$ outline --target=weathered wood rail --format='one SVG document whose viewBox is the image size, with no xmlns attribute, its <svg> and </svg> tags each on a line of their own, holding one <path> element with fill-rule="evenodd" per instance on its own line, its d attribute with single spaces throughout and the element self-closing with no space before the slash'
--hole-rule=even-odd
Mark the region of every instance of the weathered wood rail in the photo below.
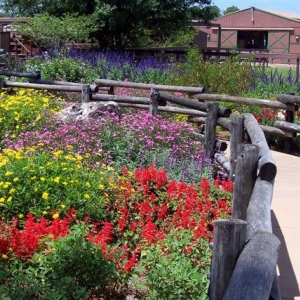
<svg viewBox="0 0 300 300">
<path fill-rule="evenodd" d="M 33 78 L 35 83 L 19 83 L 2 80 L 2 87 L 42 88 L 52 90 L 63 90 L 82 91 L 82 85 L 86 88 L 82 101 L 115 101 L 121 106 L 131 107 L 148 110 L 151 114 L 155 115 L 162 111 L 164 112 L 185 114 L 189 116 L 189 122 L 205 123 L 205 133 L 194 133 L 204 140 L 205 154 L 208 159 L 215 160 L 219 163 L 225 175 L 234 182 L 232 213 L 232 220 L 216 220 L 215 227 L 211 267 L 209 300 L 230 299 L 269 299 L 280 300 L 280 293 L 276 271 L 280 242 L 272 233 L 272 228 L 270 210 L 277 168 L 266 140 L 265 133 L 278 134 L 288 139 L 292 139 L 295 133 L 300 133 L 298 125 L 285 121 L 275 123 L 276 128 L 260 126 L 252 114 L 240 115 L 231 114 L 231 110 L 225 107 L 221 107 L 218 102 L 224 103 L 228 102 L 280 109 L 290 113 L 295 113 L 298 109 L 300 97 L 289 95 L 278 95 L 278 101 L 255 99 L 204 94 L 204 87 L 193 88 L 130 83 L 102 80 L 96 80 L 94 89 L 91 85 L 84 85 L 68 83 L 46 82 L 39 78 Z M 112 89 L 118 86 L 151 90 L 150 97 L 127 97 L 110 94 L 98 93 L 97 88 L 106 88 L 107 93 L 112 93 Z M 230 153 L 229 158 L 219 152 L 225 149 L 224 144 L 216 139 L 216 129 L 218 125 L 230 132 Z M 186 93 L 187 97 L 177 97 L 165 91 L 180 91 Z"/>
</svg>

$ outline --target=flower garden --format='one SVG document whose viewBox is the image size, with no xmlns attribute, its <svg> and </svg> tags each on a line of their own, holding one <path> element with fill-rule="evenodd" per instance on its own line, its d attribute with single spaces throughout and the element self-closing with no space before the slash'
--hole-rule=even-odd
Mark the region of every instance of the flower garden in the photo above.
<svg viewBox="0 0 300 300">
<path fill-rule="evenodd" d="M 198 129 L 179 118 L 166 115 L 152 116 L 144 112 L 127 109 L 122 109 L 121 116 L 108 113 L 87 122 L 67 123 L 57 118 L 57 113 L 69 103 L 58 95 L 30 90 L 18 90 L 13 94 L 3 90 L 0 96 L 0 262 L 0 299 L 126 299 L 126 295 L 132 295 L 137 299 L 207 299 L 211 253 L 209 245 L 213 236 L 213 220 L 230 217 L 233 184 L 220 176 L 216 164 L 205 159 L 202 144 L 194 133 Z M 84 75 L 93 76 L 101 73 L 95 66 L 108 70 L 113 63 L 94 62 L 94 71 L 87 72 L 88 61 L 64 59 L 60 66 L 69 65 L 69 73 L 59 67 L 55 58 L 40 65 L 43 77 L 53 78 L 54 74 L 74 74 L 73 81 L 89 80 Z M 177 72 L 171 81 L 186 84 L 186 68 L 192 68 L 190 63 L 180 71 L 175 68 L 169 69 L 139 67 L 139 72 L 131 70 L 131 64 L 126 67 L 126 78 L 133 73 L 145 82 L 166 83 Z M 236 75 L 244 78 L 244 93 L 250 93 L 250 85 L 245 83 L 249 72 L 243 64 L 240 69 L 234 62 L 230 62 L 237 71 Z M 27 63 L 26 70 L 37 68 L 37 57 Z M 135 92 L 118 89 L 117 93 L 126 94 Z M 114 72 L 121 74 L 116 63 Z M 71 79 L 59 76 L 64 80 Z"/>
<path fill-rule="evenodd" d="M 117 299 L 131 290 L 143 297 L 155 299 L 164 293 L 165 299 L 182 298 L 198 299 L 207 295 L 210 255 L 209 243 L 212 237 L 214 219 L 229 217 L 232 186 L 230 182 L 213 177 L 214 166 L 205 161 L 201 144 L 193 135 L 194 128 L 184 123 L 178 123 L 166 117 L 154 117 L 148 114 L 127 111 L 121 117 L 108 114 L 87 123 L 62 123 L 55 115 L 67 103 L 49 94 L 27 90 L 21 90 L 12 96 L 5 91 L 1 93 L 0 114 L 1 118 L 0 207 L 1 222 L 0 247 L 1 258 L 0 287 L 2 299 Z M 173 277 L 170 283 L 170 271 Z"/>
</svg>

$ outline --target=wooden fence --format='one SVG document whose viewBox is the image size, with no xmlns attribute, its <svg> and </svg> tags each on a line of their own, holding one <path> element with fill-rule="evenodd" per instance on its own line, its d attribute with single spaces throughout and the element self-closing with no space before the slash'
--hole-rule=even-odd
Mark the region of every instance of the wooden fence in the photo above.
<svg viewBox="0 0 300 300">
<path fill-rule="evenodd" d="M 146 109 L 153 115 L 163 112 L 187 114 L 190 122 L 205 123 L 205 134 L 196 133 L 204 139 L 205 154 L 207 158 L 217 161 L 225 174 L 234 182 L 234 186 L 232 210 L 232 219 L 216 221 L 215 226 L 210 279 L 209 299 L 213 300 L 226 299 L 254 299 L 280 299 L 280 293 L 276 271 L 280 242 L 272 233 L 270 210 L 274 184 L 277 168 L 266 140 L 265 133 L 279 134 L 289 140 L 293 139 L 295 133 L 300 133 L 300 126 L 287 121 L 292 120 L 291 116 L 297 111 L 300 103 L 300 97 L 289 95 L 278 95 L 278 101 L 245 98 L 206 94 L 203 87 L 185 87 L 144 84 L 98 79 L 94 85 L 83 85 L 71 83 L 41 80 L 37 73 L 25 75 L 36 83 L 21 83 L 2 80 L 2 87 L 11 88 L 16 87 L 81 92 L 83 101 L 116 101 L 118 105 L 140 109 Z M 260 126 L 252 114 L 240 115 L 231 114 L 231 109 L 220 106 L 218 102 L 227 102 L 279 109 L 285 112 L 287 120 L 275 122 L 275 127 Z M 150 97 L 127 97 L 114 95 L 114 87 L 145 89 L 151 90 Z M 230 159 L 220 153 L 220 147 L 225 150 L 224 144 L 216 139 L 216 129 L 217 125 L 230 131 Z M 179 91 L 187 94 L 187 97 L 177 97 L 165 91 Z M 105 90 L 108 94 L 98 93 L 99 89 Z"/>
</svg>

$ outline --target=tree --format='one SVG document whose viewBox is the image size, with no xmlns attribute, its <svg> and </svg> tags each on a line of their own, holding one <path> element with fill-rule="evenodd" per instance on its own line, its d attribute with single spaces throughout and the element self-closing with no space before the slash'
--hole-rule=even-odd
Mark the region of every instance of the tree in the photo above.
<svg viewBox="0 0 300 300">
<path fill-rule="evenodd" d="M 180 30 L 188 30 L 190 19 L 189 9 L 192 5 L 196 4 L 203 9 L 211 3 L 211 0 L 190 1 L 178 0 L 141 0 L 113 1 L 96 1 L 99 2 L 104 2 L 110 5 L 114 2 L 112 13 L 104 19 L 106 25 L 97 33 L 97 37 L 101 46 L 117 49 L 123 49 L 127 47 L 142 46 L 159 44 Z"/>
<path fill-rule="evenodd" d="M 40 46 L 49 49 L 60 51 L 64 50 L 68 45 L 73 42 L 77 42 L 88 41 L 91 32 L 96 29 L 91 21 L 91 19 L 84 16 L 72 15 L 66 15 L 62 18 L 55 17 L 48 14 L 43 14 L 36 17 L 28 18 L 26 23 L 19 23 L 16 25 L 19 31 L 31 38 L 31 40 Z"/>
<path fill-rule="evenodd" d="M 187 30 L 191 17 L 190 8 L 197 5 L 197 13 L 200 18 L 204 20 L 208 20 L 215 17 L 209 9 L 212 0 L 88 0 L 84 1 L 74 0 L 2 0 L 2 9 L 11 15 L 18 16 L 34 17 L 42 13 L 47 13 L 55 17 L 61 18 L 66 14 L 70 14 L 77 12 L 79 16 L 85 16 L 89 17 L 97 28 L 97 31 L 92 33 L 91 37 L 97 40 L 101 48 L 117 49 L 121 50 L 127 47 L 140 46 L 161 43 L 177 32 Z"/>
<path fill-rule="evenodd" d="M 223 15 L 226 15 L 231 13 L 236 12 L 240 10 L 237 6 L 229 6 L 231 7 L 227 7 L 223 12 Z"/>
<path fill-rule="evenodd" d="M 206 22 L 208 22 L 216 18 L 222 16 L 221 11 L 219 7 L 215 5 L 211 5 L 213 6 L 207 6 L 203 8 L 197 6 L 193 6 L 189 9 L 190 11 L 191 16 L 191 20 L 200 20 Z"/>
</svg>

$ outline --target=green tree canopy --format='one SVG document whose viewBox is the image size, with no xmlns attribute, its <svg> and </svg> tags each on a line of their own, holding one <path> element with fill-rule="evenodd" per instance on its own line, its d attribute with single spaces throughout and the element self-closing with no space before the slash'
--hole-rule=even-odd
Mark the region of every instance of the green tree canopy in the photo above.
<svg viewBox="0 0 300 300">
<path fill-rule="evenodd" d="M 208 22 L 222 15 L 219 7 L 215 5 L 211 5 L 213 6 L 207 6 L 203 8 L 198 6 L 192 6 L 190 9 L 191 19 L 194 20 L 200 20 L 206 22 Z"/>
<path fill-rule="evenodd" d="M 48 49 L 55 49 L 60 51 L 67 47 L 67 45 L 73 42 L 88 41 L 88 38 L 91 32 L 96 29 L 91 21 L 91 19 L 85 16 L 71 15 L 66 15 L 62 18 L 55 17 L 48 14 L 41 14 L 36 17 L 32 17 L 28 18 L 26 23 L 18 23 L 17 25 L 20 31 L 31 38 L 37 44 Z"/>
<path fill-rule="evenodd" d="M 223 15 L 226 15 L 230 13 L 236 12 L 240 10 L 237 6 L 229 6 L 231 7 L 227 7 L 223 12 Z"/>
<path fill-rule="evenodd" d="M 208 21 L 216 17 L 216 13 L 210 9 L 211 0 L 90 0 L 84 1 L 70 0 L 0 0 L 2 9 L 9 16 L 35 17 L 42 13 L 46 13 L 57 18 L 61 18 L 67 14 L 72 14 L 76 12 L 79 16 L 84 16 L 89 17 L 98 30 L 92 32 L 91 37 L 97 40 L 101 48 L 119 49 L 123 49 L 127 47 L 142 46 L 161 43 L 180 30 L 181 31 L 188 30 L 188 26 L 191 19 L 191 10 L 197 15 L 197 19 Z"/>
</svg>

